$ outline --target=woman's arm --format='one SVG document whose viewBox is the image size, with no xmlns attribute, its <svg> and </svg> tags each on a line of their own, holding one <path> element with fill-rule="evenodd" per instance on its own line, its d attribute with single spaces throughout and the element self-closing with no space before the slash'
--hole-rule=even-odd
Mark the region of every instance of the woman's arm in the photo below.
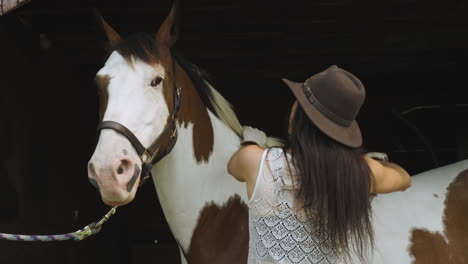
<svg viewBox="0 0 468 264">
<path fill-rule="evenodd" d="M 228 164 L 228 172 L 235 178 L 239 181 L 244 182 L 256 182 L 256 177 L 258 173 L 264 149 L 256 145 L 248 145 L 243 147 L 235 153 L 233 155 L 230 160 Z"/>
<path fill-rule="evenodd" d="M 389 162 L 377 161 L 371 158 L 365 156 L 364 158 L 369 166 L 374 177 L 374 183 L 370 192 L 380 194 L 389 193 L 397 191 L 403 191 L 410 187 L 411 187 L 411 177 L 404 169 L 397 165 Z"/>
<path fill-rule="evenodd" d="M 242 134 L 241 147 L 237 152 L 233 154 L 228 164 L 228 172 L 238 180 L 242 182 L 251 182 L 256 183 L 256 177 L 259 169 L 262 156 L 265 148 L 266 148 L 267 138 L 266 134 L 262 131 L 252 127 L 248 126 L 244 126 L 242 130 Z"/>
</svg>

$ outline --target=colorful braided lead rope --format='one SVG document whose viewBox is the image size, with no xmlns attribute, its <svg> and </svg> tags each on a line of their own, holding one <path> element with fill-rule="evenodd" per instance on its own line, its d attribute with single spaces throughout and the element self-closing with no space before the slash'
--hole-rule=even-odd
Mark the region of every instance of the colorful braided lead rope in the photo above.
<svg viewBox="0 0 468 264">
<path fill-rule="evenodd" d="M 101 231 L 101 228 L 104 223 L 109 220 L 110 217 L 115 214 L 117 207 L 113 207 L 98 223 L 95 222 L 75 232 L 65 234 L 51 235 L 28 235 L 10 234 L 0 233 L 0 240 L 18 241 L 35 242 L 44 242 L 63 241 L 72 240 L 76 241 L 80 241 L 88 237 L 98 233 Z"/>
<path fill-rule="evenodd" d="M 75 233 L 71 233 L 59 235 L 26 235 L 8 234 L 0 233 L 0 240 L 21 241 L 40 241 L 45 242 L 58 241 L 75 240 L 79 240 L 77 235 Z"/>
</svg>

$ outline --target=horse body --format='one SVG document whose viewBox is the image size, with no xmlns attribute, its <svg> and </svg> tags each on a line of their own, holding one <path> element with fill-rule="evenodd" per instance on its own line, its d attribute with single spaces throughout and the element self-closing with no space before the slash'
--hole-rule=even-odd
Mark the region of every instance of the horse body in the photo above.
<svg viewBox="0 0 468 264">
<path fill-rule="evenodd" d="M 179 138 L 171 154 L 157 164 L 153 170 L 153 179 L 161 205 L 172 232 L 184 251 L 188 252 L 192 235 L 202 210 L 209 203 L 213 202 L 220 207 L 227 202 L 229 198 L 237 194 L 245 201 L 246 197 L 245 184 L 236 181 L 227 171 L 227 163 L 232 154 L 239 148 L 240 140 L 238 136 L 215 116 L 210 113 L 210 118 L 214 132 L 214 146 L 213 151 L 207 163 L 197 163 L 193 150 L 193 126 L 189 124 L 188 128 L 179 127 Z"/>
</svg>

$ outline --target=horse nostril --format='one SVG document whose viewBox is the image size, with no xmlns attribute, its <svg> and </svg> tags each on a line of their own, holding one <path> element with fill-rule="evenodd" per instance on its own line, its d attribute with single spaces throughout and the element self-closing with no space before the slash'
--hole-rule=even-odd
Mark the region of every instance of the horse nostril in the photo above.
<svg viewBox="0 0 468 264">
<path fill-rule="evenodd" d="M 116 167 L 115 168 L 114 174 L 115 172 L 117 175 L 121 175 L 125 173 L 131 173 L 131 170 L 132 166 L 133 166 L 131 161 L 127 159 L 122 159 L 124 160 L 120 160 L 119 165 L 118 163 Z"/>
</svg>

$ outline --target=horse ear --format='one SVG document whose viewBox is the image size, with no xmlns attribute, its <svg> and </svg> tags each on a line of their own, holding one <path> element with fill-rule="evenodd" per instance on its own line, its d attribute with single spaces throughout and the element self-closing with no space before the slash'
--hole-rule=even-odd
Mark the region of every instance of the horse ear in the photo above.
<svg viewBox="0 0 468 264">
<path fill-rule="evenodd" d="M 160 27 L 156 35 L 156 42 L 165 46 L 165 47 L 170 49 L 175 44 L 178 37 L 178 21 L 179 7 L 178 2 L 179 1 L 175 0 L 172 8 L 170 13 L 164 21 Z"/>
<path fill-rule="evenodd" d="M 101 24 L 104 31 L 106 35 L 108 40 L 110 41 L 110 45 L 111 47 L 115 45 L 120 42 L 121 38 L 119 34 L 104 20 L 97 9 L 95 9 L 94 12 L 97 19 L 98 19 L 100 24 Z"/>
</svg>

